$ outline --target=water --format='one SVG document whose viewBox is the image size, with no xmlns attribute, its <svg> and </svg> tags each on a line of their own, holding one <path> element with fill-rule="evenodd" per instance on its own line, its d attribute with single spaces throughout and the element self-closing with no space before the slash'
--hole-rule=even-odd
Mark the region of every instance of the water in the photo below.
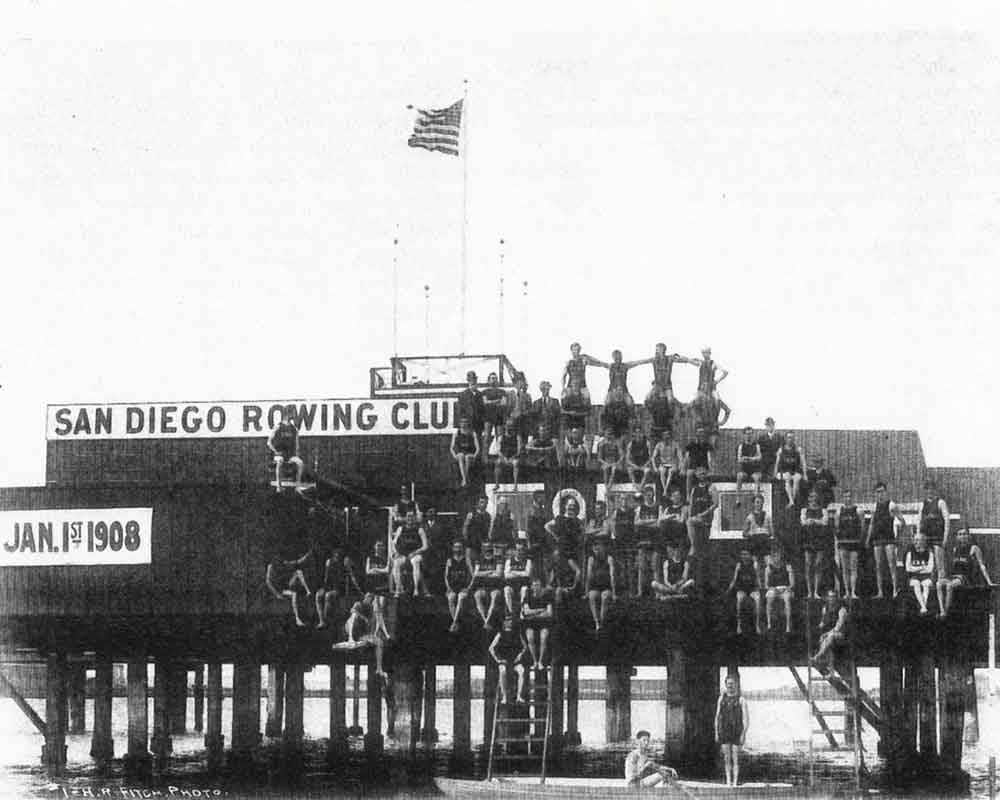
<svg viewBox="0 0 1000 800">
<path fill-rule="evenodd" d="M 167 776 L 155 779 L 147 791 L 161 791 L 160 797 L 183 796 L 182 791 L 215 789 L 232 797 L 280 797 L 352 794 L 359 790 L 361 757 L 353 758 L 349 777 L 335 780 L 324 775 L 322 761 L 329 729 L 328 702 L 322 697 L 306 697 L 304 723 L 307 740 L 307 786 L 294 791 L 259 775 L 247 786 L 233 776 L 224 778 L 208 776 L 204 766 L 202 734 L 192 733 L 173 737 L 174 764 Z M 0 700 L 0 797 L 24 797 L 59 798 L 80 795 L 87 788 L 98 797 L 122 797 L 122 786 L 140 789 L 118 776 L 108 780 L 96 778 L 89 754 L 91 733 L 68 735 L 68 777 L 51 783 L 39 765 L 42 737 L 10 700 Z M 751 700 L 744 773 L 747 778 L 781 779 L 789 765 L 803 771 L 811 723 L 805 702 L 790 700 Z M 605 706 L 603 700 L 580 700 L 579 723 L 583 746 L 576 756 L 568 759 L 574 774 L 614 775 L 620 770 L 625 748 L 604 746 Z M 980 744 L 964 747 L 963 766 L 972 776 L 972 796 L 987 797 L 987 761 L 1000 750 L 1000 697 L 994 695 L 980 700 Z M 631 706 L 632 730 L 646 729 L 662 742 L 665 720 L 664 701 L 635 700 Z M 452 701 L 442 698 L 436 704 L 439 741 L 434 767 L 437 773 L 445 772 L 452 739 Z M 115 754 L 120 757 L 126 750 L 127 719 L 125 698 L 115 698 L 112 705 Z M 474 747 L 483 741 L 483 701 L 472 701 L 472 738 Z M 880 762 L 876 755 L 877 736 L 865 725 L 863 739 L 868 767 L 877 769 Z M 223 731 L 229 744 L 232 707 L 228 697 L 223 704 Z M 850 752 L 827 755 L 828 761 L 845 765 L 851 764 Z M 34 700 L 31 705 L 44 716 L 44 701 Z M 359 720 L 365 725 L 366 709 L 361 699 Z M 352 703 L 348 698 L 347 723 L 352 722 Z M 92 701 L 87 702 L 88 727 L 92 719 Z M 193 719 L 193 699 L 188 702 L 188 720 Z M 265 701 L 261 703 L 261 720 L 266 719 Z M 351 743 L 356 750 L 361 748 L 360 740 Z M 419 794 L 433 794 L 424 788 Z"/>
</svg>

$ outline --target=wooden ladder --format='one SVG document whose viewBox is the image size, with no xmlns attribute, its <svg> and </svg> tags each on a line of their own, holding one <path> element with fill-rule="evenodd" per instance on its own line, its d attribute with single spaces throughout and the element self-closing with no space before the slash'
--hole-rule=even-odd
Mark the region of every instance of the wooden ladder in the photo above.
<svg viewBox="0 0 1000 800">
<path fill-rule="evenodd" d="M 496 773 L 495 764 L 499 762 L 526 764 L 540 762 L 540 785 L 545 783 L 552 716 L 553 673 L 559 666 L 541 670 L 529 669 L 526 681 L 529 685 L 527 702 L 506 704 L 499 702 L 502 694 L 498 686 L 495 700 L 486 779 L 491 780 Z"/>
</svg>

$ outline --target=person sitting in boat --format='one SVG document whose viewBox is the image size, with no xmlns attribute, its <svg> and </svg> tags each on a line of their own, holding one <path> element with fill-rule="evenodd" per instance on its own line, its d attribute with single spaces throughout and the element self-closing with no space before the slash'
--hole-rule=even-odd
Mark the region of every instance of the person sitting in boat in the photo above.
<svg viewBox="0 0 1000 800">
<path fill-rule="evenodd" d="M 912 546 L 908 550 L 905 557 L 905 571 L 918 603 L 920 615 L 928 615 L 928 603 L 931 587 L 936 570 L 935 553 L 928 545 L 927 536 L 919 531 L 914 537 Z"/>
<path fill-rule="evenodd" d="M 608 553 L 607 536 L 596 537 L 593 544 L 592 553 L 588 559 L 585 582 L 585 588 L 595 628 L 595 635 L 599 635 L 606 622 L 609 604 L 617 599 L 614 558 Z"/>
<path fill-rule="evenodd" d="M 966 526 L 957 531 L 956 541 L 952 557 L 949 577 L 940 579 L 937 585 L 940 610 L 939 614 L 942 618 L 946 616 L 952 607 L 955 590 L 960 587 L 983 585 L 990 587 L 994 585 L 985 564 L 982 552 L 978 545 L 974 543 L 971 533 Z"/>
<path fill-rule="evenodd" d="M 627 755 L 625 761 L 625 782 L 630 787 L 650 788 L 677 780 L 677 773 L 674 769 L 656 762 L 649 756 L 650 744 L 650 733 L 645 730 L 640 730 L 635 734 L 636 748 Z"/>
<path fill-rule="evenodd" d="M 521 532 L 516 541 L 513 551 L 509 555 L 504 566 L 504 592 L 507 614 L 512 615 L 516 614 L 517 604 L 521 597 L 522 591 L 528 587 L 532 571 L 532 563 L 528 553 L 528 546 L 527 535 Z"/>
<path fill-rule="evenodd" d="M 485 542 L 483 546 L 481 555 L 473 555 L 470 559 L 474 566 L 473 579 L 474 599 L 485 629 L 489 630 L 494 627 L 492 621 L 500 600 L 503 583 L 503 571 L 506 548 L 504 544 Z M 487 607 L 487 597 L 490 602 Z"/>
<path fill-rule="evenodd" d="M 478 434 L 473 430 L 472 424 L 468 417 L 462 417 L 459 423 L 459 427 L 453 432 L 450 447 L 450 451 L 453 458 L 458 464 L 460 470 L 461 482 L 462 487 L 468 487 L 471 470 L 479 458 L 480 452 L 480 442 Z"/>
<path fill-rule="evenodd" d="M 446 563 L 444 575 L 447 599 L 452 619 L 450 631 L 455 634 L 459 629 L 459 620 L 473 584 L 473 566 L 470 562 L 465 550 L 464 543 L 460 540 L 455 540 L 452 544 L 452 552 Z"/>
<path fill-rule="evenodd" d="M 734 787 L 739 784 L 739 764 L 740 752 L 745 743 L 746 734 L 749 726 L 749 710 L 747 702 L 740 692 L 739 678 L 731 673 L 725 680 L 725 689 L 718 699 L 714 723 L 716 740 L 720 746 L 723 756 L 726 785 Z"/>
<path fill-rule="evenodd" d="M 596 445 L 596 455 L 602 471 L 602 475 L 605 486 L 609 487 L 613 485 L 618 471 L 626 472 L 623 465 L 623 455 L 619 441 L 615 436 L 613 429 L 609 426 L 605 426 L 603 436 Z"/>
<path fill-rule="evenodd" d="M 494 637 L 489 647 L 489 653 L 499 667 L 499 687 L 502 704 L 510 705 L 510 684 L 515 674 L 517 678 L 517 687 L 516 702 L 525 704 L 525 672 L 524 661 L 529 652 L 526 641 L 521 631 L 516 626 L 514 616 L 504 616 L 501 630 Z"/>
<path fill-rule="evenodd" d="M 557 546 L 552 552 L 550 567 L 548 575 L 548 586 L 553 593 L 556 609 L 561 609 L 571 600 L 579 596 L 581 584 L 581 570 L 574 558 L 567 555 Z"/>
<path fill-rule="evenodd" d="M 774 629 L 774 607 L 779 598 L 784 605 L 785 633 L 789 635 L 792 631 L 792 601 L 794 597 L 795 579 L 795 572 L 791 564 L 786 561 L 783 550 L 780 546 L 775 546 L 768 560 L 764 570 L 764 581 L 767 627 L 768 632 Z"/>
<path fill-rule="evenodd" d="M 826 595 L 826 600 L 819 624 L 821 634 L 816 654 L 810 659 L 813 665 L 822 672 L 833 667 L 833 648 L 848 636 L 849 610 L 847 604 L 841 599 L 836 589 L 830 588 Z"/>
<path fill-rule="evenodd" d="M 655 596 L 662 600 L 690 597 L 696 584 L 690 574 L 690 563 L 683 555 L 682 546 L 677 540 L 666 542 L 666 557 L 663 562 L 663 570 L 662 581 L 654 580 L 651 585 Z"/>
<path fill-rule="evenodd" d="M 278 424 L 272 431 L 267 441 L 267 446 L 272 453 L 275 473 L 276 492 L 280 493 L 282 489 L 282 472 L 285 464 L 289 464 L 295 467 L 296 473 L 296 483 L 301 483 L 304 465 L 299 453 L 299 440 L 297 426 L 293 423 L 294 405 L 280 408 L 280 419 Z"/>
<path fill-rule="evenodd" d="M 761 634 L 761 605 L 760 578 L 751 552 L 748 547 L 743 546 L 739 555 L 739 559 L 734 571 L 727 593 L 735 594 L 736 604 L 736 635 L 742 635 L 742 612 L 747 600 L 752 600 L 754 607 L 754 617 L 756 632 Z"/>
<path fill-rule="evenodd" d="M 414 597 L 428 594 L 422 573 L 423 558 L 429 547 L 426 532 L 423 527 L 417 520 L 416 512 L 412 510 L 407 513 L 403 524 L 397 528 L 392 538 L 393 554 L 392 570 L 395 596 L 403 595 L 403 574 L 405 569 L 411 573 L 413 586 L 412 593 Z"/>
<path fill-rule="evenodd" d="M 548 646 L 550 630 L 553 622 L 553 610 L 552 593 L 544 587 L 542 580 L 537 576 L 531 579 L 530 585 L 522 589 L 520 609 L 520 615 L 532 661 L 532 667 L 537 670 L 541 670 L 548 659 Z"/>
</svg>

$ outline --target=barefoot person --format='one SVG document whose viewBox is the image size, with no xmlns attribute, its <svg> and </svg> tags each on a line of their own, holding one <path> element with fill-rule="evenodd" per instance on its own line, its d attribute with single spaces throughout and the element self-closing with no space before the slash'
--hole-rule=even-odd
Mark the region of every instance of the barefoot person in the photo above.
<svg viewBox="0 0 1000 800">
<path fill-rule="evenodd" d="M 493 639 L 489 647 L 489 652 L 499 668 L 499 683 L 501 703 L 510 705 L 510 695 L 509 688 L 516 674 L 517 683 L 516 702 L 525 703 L 525 674 L 524 661 L 528 653 L 528 647 L 523 635 L 517 628 L 513 617 L 507 615 L 503 621 L 502 628 Z"/>
<path fill-rule="evenodd" d="M 513 423 L 507 422 L 504 426 L 499 438 L 494 469 L 494 492 L 499 489 L 502 467 L 511 466 L 514 492 L 518 489 L 520 464 L 524 454 L 521 440 Z"/>
<path fill-rule="evenodd" d="M 771 552 L 774 544 L 774 538 L 772 520 L 764 509 L 764 497 L 760 494 L 755 494 L 753 502 L 753 506 L 744 523 L 743 536 L 746 545 L 752 553 L 758 572 L 763 573 L 764 561 Z"/>
<path fill-rule="evenodd" d="M 677 543 L 668 541 L 666 545 L 666 557 L 663 562 L 663 569 L 662 582 L 655 579 L 652 583 L 653 594 L 659 599 L 664 600 L 681 597 L 689 597 L 693 591 L 695 583 L 690 574 L 690 565 L 688 561 L 683 555 L 681 546 Z"/>
<path fill-rule="evenodd" d="M 539 671 L 548 662 L 548 646 L 550 630 L 553 620 L 553 605 L 551 592 L 545 589 L 542 580 L 538 577 L 533 577 L 529 586 L 522 588 L 520 611 L 521 620 L 531 657 L 531 667 Z"/>
<path fill-rule="evenodd" d="M 616 473 L 620 470 L 625 473 L 623 462 L 623 454 L 619 440 L 615 437 L 613 428 L 606 425 L 603 436 L 597 446 L 596 455 L 601 467 L 603 480 L 606 487 L 614 485 Z"/>
<path fill-rule="evenodd" d="M 809 495 L 807 504 L 800 513 L 800 522 L 802 546 L 804 557 L 804 573 L 806 588 L 806 598 L 821 599 L 819 592 L 825 560 L 825 555 L 830 540 L 826 509 L 821 506 L 818 493 L 812 490 Z"/>
<path fill-rule="evenodd" d="M 737 786 L 739 782 L 739 763 L 741 749 L 744 745 L 749 724 L 749 715 L 748 704 L 741 694 L 738 678 L 734 675 L 727 675 L 725 682 L 725 689 L 718 699 L 714 723 L 716 740 L 720 746 L 724 763 L 726 786 Z"/>
<path fill-rule="evenodd" d="M 403 592 L 403 574 L 405 568 L 412 573 L 413 596 L 428 595 L 422 572 L 424 554 L 428 552 L 429 548 L 426 532 L 421 524 L 417 521 L 416 512 L 411 510 L 406 515 L 404 522 L 395 532 L 392 539 L 393 553 L 393 561 L 392 570 L 395 596 L 401 596 Z"/>
<path fill-rule="evenodd" d="M 680 471 L 683 457 L 671 430 L 667 429 L 662 431 L 660 438 L 654 449 L 652 459 L 653 467 L 659 476 L 661 487 L 661 496 L 665 497 L 669 495 L 670 486 Z"/>
<path fill-rule="evenodd" d="M 775 547 L 766 566 L 764 576 L 767 628 L 770 632 L 774 627 L 774 606 L 779 599 L 784 605 L 785 633 L 789 635 L 792 631 L 792 601 L 794 597 L 795 581 L 795 574 L 792 565 L 786 562 L 783 551 L 780 547 Z"/>
<path fill-rule="evenodd" d="M 637 485 L 642 485 L 648 480 L 655 480 L 656 472 L 653 466 L 649 443 L 644 434 L 640 425 L 636 424 L 632 429 L 632 435 L 626 446 L 625 466 L 632 482 Z"/>
<path fill-rule="evenodd" d="M 753 481 L 755 495 L 759 495 L 762 475 L 762 456 L 760 446 L 753 438 L 753 427 L 745 426 L 743 434 L 743 441 L 738 445 L 737 454 L 737 474 L 736 478 L 737 508 L 743 503 L 739 496 L 745 481 Z"/>
<path fill-rule="evenodd" d="M 503 573 L 505 553 L 505 546 L 500 543 L 493 544 L 486 542 L 478 559 L 473 558 L 473 580 L 474 600 L 485 630 L 494 629 L 493 618 L 500 600 L 503 586 Z"/>
<path fill-rule="evenodd" d="M 690 556 L 694 558 L 704 553 L 707 548 L 716 511 L 719 505 L 719 497 L 717 489 L 708 479 L 708 471 L 706 467 L 700 465 L 695 472 L 695 481 L 688 496 L 688 516 L 687 521 L 688 535 L 690 542 Z"/>
<path fill-rule="evenodd" d="M 464 543 L 460 540 L 455 540 L 452 545 L 452 552 L 445 566 L 445 579 L 446 595 L 452 619 L 450 630 L 453 634 L 459 630 L 459 622 L 465 605 L 472 587 L 473 575 L 473 567 L 466 554 Z"/>
<path fill-rule="evenodd" d="M 562 378 L 563 387 L 562 394 L 562 403 L 563 409 L 572 413 L 586 413 L 590 410 L 591 402 L 591 397 L 586 381 L 586 366 L 598 366 L 602 363 L 588 355 L 581 353 L 581 345 L 575 341 L 570 347 L 571 357 L 565 366 Z"/>
<path fill-rule="evenodd" d="M 835 589 L 831 588 L 826 595 L 826 600 L 819 625 L 820 636 L 817 652 L 810 660 L 813 666 L 823 673 L 833 668 L 833 648 L 847 637 L 850 616 L 847 604 L 842 601 Z"/>
<path fill-rule="evenodd" d="M 677 777 L 676 771 L 669 767 L 659 764 L 651 759 L 649 755 L 650 743 L 650 732 L 641 729 L 635 734 L 636 748 L 627 755 L 625 762 L 625 781 L 627 786 L 638 788 L 649 788 L 676 781 Z"/>
<path fill-rule="evenodd" d="M 684 463 L 684 469 L 686 477 L 685 493 L 689 495 L 693 486 L 698 468 L 704 467 L 707 474 L 712 472 L 712 455 L 714 448 L 708 441 L 705 428 L 700 425 L 696 428 L 695 440 L 688 443 L 685 448 Z"/>
<path fill-rule="evenodd" d="M 753 603 L 755 628 L 757 633 L 761 634 L 761 594 L 760 589 L 761 581 L 749 548 L 743 547 L 740 552 L 738 561 L 726 593 L 735 595 L 736 605 L 736 635 L 742 635 L 742 616 L 743 608 L 749 598 Z"/>
<path fill-rule="evenodd" d="M 645 400 L 645 406 L 652 411 L 651 407 L 659 401 L 665 401 L 672 406 L 676 402 L 672 384 L 672 370 L 675 363 L 690 363 L 690 359 L 675 353 L 667 354 L 664 342 L 655 344 L 654 356 L 650 359 L 653 369 L 654 377 L 652 387 Z"/>
<path fill-rule="evenodd" d="M 365 567 L 367 597 L 371 597 L 375 631 L 383 630 L 387 638 L 391 638 L 386 623 L 385 615 L 386 599 L 390 590 L 390 576 L 392 568 L 387 555 L 387 547 L 384 539 L 380 538 L 374 542 L 371 554 L 366 558 Z"/>
<path fill-rule="evenodd" d="M 839 552 L 843 586 L 846 598 L 854 600 L 859 599 L 857 594 L 859 553 L 862 546 L 862 525 L 861 514 L 857 506 L 853 504 L 850 489 L 844 489 L 841 494 L 842 503 L 835 512 L 834 525 L 836 533 L 836 545 Z"/>
<path fill-rule="evenodd" d="M 453 432 L 450 447 L 450 451 L 453 458 L 458 464 L 460 472 L 462 487 L 467 487 L 469 483 L 469 478 L 472 467 L 478 459 L 480 454 L 480 444 L 478 434 L 473 430 L 471 421 L 467 418 L 462 418 L 459 423 L 459 427 Z"/>
<path fill-rule="evenodd" d="M 292 421 L 294 406 L 281 407 L 279 423 L 272 431 L 267 441 L 267 446 L 272 453 L 275 472 L 276 493 L 282 490 L 282 471 L 285 464 L 290 464 L 296 468 L 296 484 L 301 483 L 304 465 L 299 453 L 299 444 L 298 429 Z"/>
<path fill-rule="evenodd" d="M 943 572 L 945 565 L 944 555 L 948 547 L 950 536 L 950 513 L 947 503 L 941 498 L 933 481 L 927 480 L 925 484 L 925 498 L 921 510 L 918 531 L 925 535 L 929 547 L 933 550 L 936 568 Z"/>
<path fill-rule="evenodd" d="M 661 569 L 661 559 L 660 510 L 655 498 L 655 486 L 650 483 L 643 487 L 641 504 L 635 510 L 633 525 L 636 536 L 637 597 L 641 597 L 646 593 L 651 581 L 659 577 Z"/>
<path fill-rule="evenodd" d="M 615 584 L 615 567 L 613 557 L 608 554 L 606 537 L 598 537 L 593 544 L 592 553 L 588 559 L 586 572 L 585 589 L 595 627 L 595 634 L 599 634 L 606 621 L 609 604 L 617 599 Z"/>
<path fill-rule="evenodd" d="M 951 609 L 956 588 L 983 585 L 990 587 L 994 585 L 985 564 L 982 552 L 978 545 L 974 543 L 968 527 L 963 527 L 957 532 L 956 541 L 951 560 L 950 575 L 938 581 L 938 597 L 940 609 L 940 617 L 945 617 Z"/>
<path fill-rule="evenodd" d="M 874 554 L 874 562 L 877 591 L 873 599 L 884 599 L 883 580 L 883 565 L 887 566 L 890 573 L 893 597 L 898 596 L 900 590 L 898 578 L 897 555 L 897 530 L 905 526 L 905 521 L 896 503 L 889 499 L 886 484 L 878 481 L 875 485 L 876 503 L 870 519 L 864 544 L 866 549 L 871 548 Z"/>
<path fill-rule="evenodd" d="M 803 478 L 805 458 L 801 448 L 795 442 L 794 433 L 788 432 L 785 436 L 784 444 L 779 449 L 776 456 L 775 471 L 775 479 L 783 482 L 789 507 L 794 506 L 799 493 L 801 482 Z"/>
<path fill-rule="evenodd" d="M 910 585 L 914 592 L 919 608 L 919 614 L 928 615 L 928 602 L 932 584 L 936 571 L 935 553 L 928 545 L 927 536 L 921 532 L 915 535 L 913 543 L 906 553 L 905 560 L 905 569 Z"/>
<path fill-rule="evenodd" d="M 528 553 L 527 534 L 517 539 L 514 549 L 507 560 L 504 567 L 504 592 L 507 614 L 516 616 L 517 610 L 517 603 L 522 595 L 522 591 L 528 587 L 532 572 L 532 563 Z"/>
<path fill-rule="evenodd" d="M 566 556 L 559 548 L 553 550 L 548 576 L 548 587 L 553 593 L 556 609 L 561 609 L 571 600 L 579 597 L 582 584 L 582 572 L 575 559 Z"/>
<path fill-rule="evenodd" d="M 312 594 L 306 573 L 313 558 L 313 554 L 311 549 L 297 558 L 291 559 L 274 558 L 268 565 L 266 570 L 265 581 L 267 588 L 276 599 L 290 601 L 296 625 L 302 628 L 306 624 L 301 616 L 299 596 L 302 592 L 307 598 Z"/>
</svg>

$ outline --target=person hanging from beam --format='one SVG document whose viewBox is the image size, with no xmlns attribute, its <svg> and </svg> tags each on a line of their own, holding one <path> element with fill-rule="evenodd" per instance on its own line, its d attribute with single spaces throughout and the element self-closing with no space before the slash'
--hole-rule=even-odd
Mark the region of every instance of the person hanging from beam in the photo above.
<svg viewBox="0 0 1000 800">
<path fill-rule="evenodd" d="M 963 527 L 956 533 L 956 541 L 952 556 L 949 576 L 939 579 L 937 588 L 940 609 L 939 615 L 942 619 L 950 612 L 954 599 L 955 589 L 983 585 L 990 588 L 994 585 L 984 561 L 981 548 L 974 542 L 969 527 Z"/>
<path fill-rule="evenodd" d="M 280 417 L 278 425 L 273 429 L 267 441 L 267 445 L 273 456 L 275 475 L 276 492 L 280 493 L 282 489 L 282 475 L 283 469 L 286 464 L 294 466 L 296 473 L 296 484 L 301 484 L 304 465 L 299 453 L 299 437 L 297 428 L 293 422 L 294 414 L 294 406 L 282 406 L 280 410 Z"/>
</svg>

